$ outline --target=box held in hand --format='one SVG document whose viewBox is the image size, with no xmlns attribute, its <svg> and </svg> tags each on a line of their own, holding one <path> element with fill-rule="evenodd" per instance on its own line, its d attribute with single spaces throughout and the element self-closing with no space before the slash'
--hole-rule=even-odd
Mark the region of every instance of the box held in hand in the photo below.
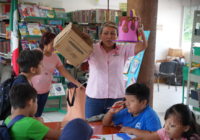
<svg viewBox="0 0 200 140">
<path fill-rule="evenodd" d="M 85 59 L 93 52 L 93 43 L 91 39 L 85 39 L 82 32 L 73 24 L 70 22 L 56 37 L 54 40 L 54 48 L 74 66 L 76 67 L 80 66 Z"/>
</svg>

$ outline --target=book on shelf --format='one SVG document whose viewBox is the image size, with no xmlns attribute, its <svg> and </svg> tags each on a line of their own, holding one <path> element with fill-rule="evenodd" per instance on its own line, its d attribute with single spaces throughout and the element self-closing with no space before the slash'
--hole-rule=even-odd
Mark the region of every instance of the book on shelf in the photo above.
<svg viewBox="0 0 200 140">
<path fill-rule="evenodd" d="M 33 5 L 29 5 L 27 4 L 26 6 L 28 15 L 34 17 L 36 17 L 34 10 L 34 9 Z"/>
<path fill-rule="evenodd" d="M 42 35 L 40 30 L 39 25 L 38 23 L 27 23 L 27 27 L 29 32 L 29 35 Z"/>
<path fill-rule="evenodd" d="M 37 5 L 33 5 L 34 12 L 36 17 L 40 17 L 40 15 L 39 10 Z"/>
<path fill-rule="evenodd" d="M 5 37 L 6 39 L 6 22 L 0 22 L 1 26 L 1 37 Z"/>
<path fill-rule="evenodd" d="M 42 34 L 44 34 L 46 31 L 44 24 L 39 24 L 40 29 Z"/>
<path fill-rule="evenodd" d="M 23 50 L 30 50 L 29 47 L 29 41 L 27 40 L 21 40 L 21 45 Z"/>
<path fill-rule="evenodd" d="M 23 14 L 23 17 L 28 17 L 29 16 L 26 5 L 24 4 L 20 4 L 21 5 L 17 7 L 19 8 L 20 6 Z"/>
<path fill-rule="evenodd" d="M 9 26 L 9 24 L 6 24 L 6 39 L 10 39 L 11 37 L 11 32 Z"/>
<path fill-rule="evenodd" d="M 58 25 L 62 25 L 62 21 L 60 20 L 49 20 L 49 24 Z"/>
<path fill-rule="evenodd" d="M 26 23 L 18 23 L 19 27 L 20 34 L 23 35 L 29 35 L 29 34 Z"/>
<path fill-rule="evenodd" d="M 39 10 L 40 17 L 47 17 L 46 14 L 46 13 L 43 9 L 39 9 Z"/>
<path fill-rule="evenodd" d="M 46 12 L 46 16 L 50 18 L 54 18 L 54 11 L 52 10 L 45 10 Z"/>
<path fill-rule="evenodd" d="M 32 50 L 37 48 L 37 45 L 36 40 L 28 40 L 29 44 L 29 49 Z"/>
<path fill-rule="evenodd" d="M 0 39 L 0 52 L 3 53 L 7 54 L 7 53 L 11 51 L 10 48 L 10 41 L 2 39 Z"/>
<path fill-rule="evenodd" d="M 4 19 L 9 19 L 10 17 L 10 8 L 11 4 L 9 3 L 1 3 L 1 18 Z"/>
<path fill-rule="evenodd" d="M 67 14 L 64 8 L 54 8 L 55 13 L 57 18 L 64 18 L 68 19 Z"/>
</svg>

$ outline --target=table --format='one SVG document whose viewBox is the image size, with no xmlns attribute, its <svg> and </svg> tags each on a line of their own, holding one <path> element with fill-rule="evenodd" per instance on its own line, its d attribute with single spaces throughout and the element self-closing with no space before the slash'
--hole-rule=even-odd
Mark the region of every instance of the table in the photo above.
<svg viewBox="0 0 200 140">
<path fill-rule="evenodd" d="M 102 122 L 100 121 L 96 122 L 91 122 L 88 124 L 92 127 L 94 127 L 93 130 L 93 135 L 102 135 L 111 134 L 111 131 L 113 131 L 113 133 L 119 133 L 119 130 L 122 128 L 119 126 L 113 127 L 103 126 Z M 44 125 L 52 129 L 60 130 L 64 128 L 64 126 L 69 122 L 47 122 L 49 123 L 44 123 Z"/>
</svg>

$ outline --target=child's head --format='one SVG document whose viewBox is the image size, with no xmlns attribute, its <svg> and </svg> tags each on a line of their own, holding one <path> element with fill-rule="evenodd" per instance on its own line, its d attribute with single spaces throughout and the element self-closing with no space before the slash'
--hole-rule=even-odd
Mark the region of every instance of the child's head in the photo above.
<svg viewBox="0 0 200 140">
<path fill-rule="evenodd" d="M 172 138 L 179 138 L 184 137 L 188 139 L 193 133 L 198 133 L 197 125 L 195 117 L 192 111 L 191 112 L 189 108 L 187 105 L 181 104 L 178 104 L 174 105 L 167 110 L 165 116 L 165 128 L 167 136 L 167 137 Z"/>
<path fill-rule="evenodd" d="M 85 120 L 78 118 L 73 120 L 72 120 L 65 126 L 63 130 L 60 138 L 58 139 L 61 140 L 90 140 L 91 137 L 93 133 L 93 129 L 90 126 Z"/>
<path fill-rule="evenodd" d="M 146 108 L 146 105 L 148 105 L 150 96 L 150 89 L 144 84 L 140 83 L 137 83 L 130 85 L 126 90 L 125 96 L 126 100 L 126 105 L 129 113 L 132 113 L 134 115 L 139 115 L 143 110 L 144 109 Z"/>
<path fill-rule="evenodd" d="M 43 69 L 43 61 L 42 63 L 43 57 L 43 53 L 41 51 L 37 50 L 22 50 L 18 58 L 17 59 L 17 63 L 19 64 L 20 70 L 21 72 L 26 73 L 32 73 L 34 75 L 40 75 Z"/>
<path fill-rule="evenodd" d="M 29 84 L 25 83 L 21 83 L 21 84 L 14 86 L 10 89 L 9 93 L 11 106 L 12 106 L 14 110 L 19 109 L 27 109 L 28 113 L 29 111 L 29 116 L 32 117 L 34 116 L 37 110 L 37 91 Z"/>
</svg>

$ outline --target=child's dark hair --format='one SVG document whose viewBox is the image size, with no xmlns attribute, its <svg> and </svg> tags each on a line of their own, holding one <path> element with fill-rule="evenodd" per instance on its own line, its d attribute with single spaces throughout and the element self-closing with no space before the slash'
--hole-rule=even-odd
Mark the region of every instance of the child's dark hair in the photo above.
<svg viewBox="0 0 200 140">
<path fill-rule="evenodd" d="M 29 72 L 31 67 L 37 68 L 39 64 L 43 59 L 43 53 L 41 51 L 37 50 L 25 50 L 21 51 L 21 52 L 18 58 L 17 57 L 17 62 L 20 68 L 21 73 L 22 72 L 27 73 Z"/>
<path fill-rule="evenodd" d="M 133 84 L 128 87 L 127 87 L 126 91 L 126 95 L 135 95 L 136 97 L 139 101 L 140 102 L 144 101 L 142 100 L 147 100 L 147 105 L 149 102 L 150 94 L 150 90 L 145 84 L 141 83 L 135 83 Z"/>
<path fill-rule="evenodd" d="M 190 110 L 188 106 L 183 104 L 176 104 L 172 106 L 166 111 L 165 118 L 163 119 L 167 120 L 170 115 L 174 115 L 177 116 L 180 121 L 180 123 L 184 126 L 190 125 L 190 129 L 186 132 L 184 132 L 182 133 L 182 137 L 187 138 L 187 140 L 190 140 L 190 138 L 195 132 L 195 134 L 199 134 L 199 130 L 198 130 L 196 121 L 194 113 Z"/>
<path fill-rule="evenodd" d="M 35 103 L 37 96 L 37 92 L 30 84 L 26 83 L 22 83 L 12 87 L 9 92 L 11 106 L 15 109 L 19 108 L 24 109 L 26 107 L 27 101 L 31 100 L 32 98 Z"/>
<path fill-rule="evenodd" d="M 41 50 L 44 50 L 44 45 L 48 45 L 56 36 L 56 34 L 50 32 L 46 32 L 42 35 L 41 40 L 41 42 L 39 46 Z"/>
</svg>

